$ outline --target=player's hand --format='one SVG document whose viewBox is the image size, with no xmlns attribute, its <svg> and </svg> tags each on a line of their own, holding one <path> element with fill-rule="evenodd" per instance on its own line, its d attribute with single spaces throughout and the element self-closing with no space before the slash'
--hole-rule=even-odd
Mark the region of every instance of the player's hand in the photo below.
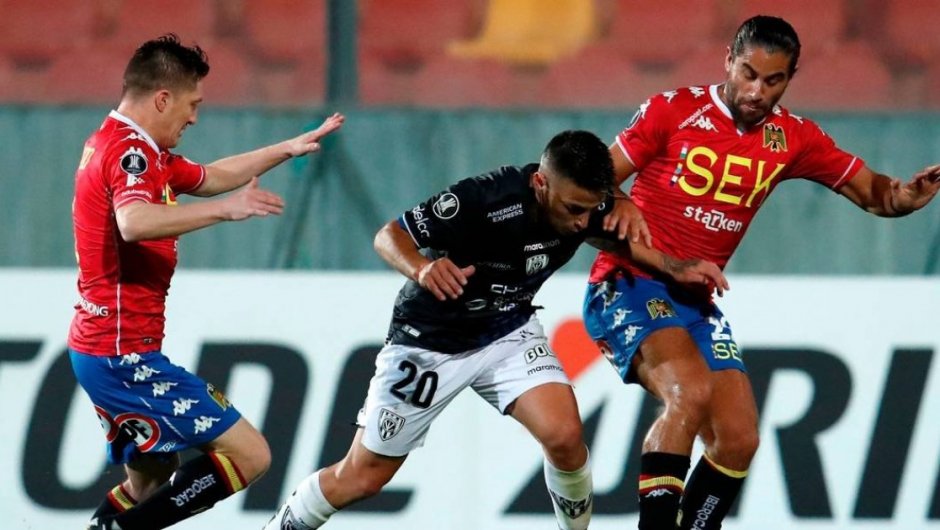
<svg viewBox="0 0 940 530">
<path fill-rule="evenodd" d="M 716 264 L 706 260 L 697 259 L 681 260 L 669 257 L 664 257 L 664 270 L 677 282 L 696 289 L 704 289 L 709 295 L 714 291 L 720 298 L 726 290 L 730 290 L 730 286 L 722 271 Z"/>
<path fill-rule="evenodd" d="M 891 179 L 891 205 L 895 212 L 908 213 L 921 208 L 931 201 L 940 189 L 940 165 L 932 165 L 915 174 L 910 181 L 902 184 L 898 179 Z"/>
<path fill-rule="evenodd" d="M 448 257 L 443 257 L 428 263 L 419 270 L 417 276 L 417 281 L 420 286 L 430 291 L 439 300 L 456 299 L 463 294 L 463 288 L 467 283 L 467 279 L 476 271 L 473 265 L 461 268 L 456 265 Z"/>
<path fill-rule="evenodd" d="M 269 191 L 259 188 L 259 177 L 253 177 L 248 183 L 237 191 L 224 198 L 224 217 L 231 221 L 239 221 L 254 216 L 281 215 L 285 203 L 281 197 Z"/>
<path fill-rule="evenodd" d="M 619 240 L 623 240 L 629 236 L 631 241 L 635 243 L 642 241 L 648 248 L 652 248 L 652 238 L 644 218 L 638 207 L 627 196 L 617 195 L 611 210 L 603 219 L 603 230 L 616 233 Z"/>
<path fill-rule="evenodd" d="M 300 156 L 318 151 L 321 147 L 319 141 L 324 137 L 341 127 L 345 121 L 345 117 L 339 113 L 335 113 L 326 119 L 317 129 L 302 134 L 296 137 L 286 141 L 287 152 L 293 157 Z"/>
</svg>

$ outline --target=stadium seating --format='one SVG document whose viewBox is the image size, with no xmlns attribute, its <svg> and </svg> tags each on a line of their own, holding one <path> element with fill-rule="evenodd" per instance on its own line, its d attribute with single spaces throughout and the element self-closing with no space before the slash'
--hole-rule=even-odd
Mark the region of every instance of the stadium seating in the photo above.
<svg viewBox="0 0 940 530">
<path fill-rule="evenodd" d="M 646 0 L 617 0 L 614 9 L 607 39 L 611 46 L 631 60 L 642 65 L 672 65 L 686 55 L 716 39 L 722 18 L 721 2 L 717 0 L 673 0 L 666 2 L 657 2 L 654 6 Z"/>
<path fill-rule="evenodd" d="M 561 60 L 551 66 L 539 84 L 540 104 L 551 107 L 617 107 L 631 109 L 652 95 L 671 88 L 666 78 L 653 72 L 639 70 L 634 63 L 615 50 L 604 46 L 592 46 L 569 58 Z"/>
<path fill-rule="evenodd" d="M 940 7 L 935 0 L 889 0 L 885 6 L 885 19 L 880 23 L 888 38 L 887 48 L 893 60 L 914 63 L 919 66 L 937 61 L 938 54 L 940 54 L 940 35 L 936 30 L 936 23 L 940 21 Z"/>
<path fill-rule="evenodd" d="M 265 62 L 297 64 L 306 58 L 319 57 L 321 65 L 327 47 L 326 36 L 326 0 L 249 0 L 244 3 L 243 23 L 245 32 L 255 50 Z"/>
<path fill-rule="evenodd" d="M 886 109 L 895 105 L 891 75 L 874 49 L 865 42 L 842 43 L 838 48 L 807 56 L 801 60 L 799 69 L 788 89 L 784 105 L 796 110 L 811 109 L 842 111 Z"/>
<path fill-rule="evenodd" d="M 362 0 L 361 5 L 359 41 L 360 53 L 370 65 L 383 65 L 387 69 L 414 72 L 431 57 L 442 55 L 450 41 L 471 37 L 479 24 L 478 6 L 475 1 L 419 0 Z"/>
<path fill-rule="evenodd" d="M 58 55 L 75 46 L 80 46 L 87 43 L 94 33 L 96 11 L 93 4 L 80 0 L 29 0 L 25 1 L 7 0 L 0 4 L 0 52 L 18 65 L 47 65 Z"/>
<path fill-rule="evenodd" d="M 760 14 L 782 17 L 794 27 L 800 39 L 802 50 L 805 55 L 810 55 L 839 46 L 842 40 L 846 38 L 848 19 L 848 11 L 847 0 L 829 0 L 822 2 L 815 0 L 749 0 L 739 3 L 738 9 L 734 12 L 735 22 L 723 39 L 725 45 L 729 44 L 738 25 L 749 17 Z"/>
<path fill-rule="evenodd" d="M 45 101 L 57 103 L 91 103 L 116 105 L 121 97 L 123 72 L 134 48 L 110 47 L 76 48 L 58 56 L 46 73 L 36 91 L 33 101 Z"/>
<path fill-rule="evenodd" d="M 195 42 L 200 44 L 212 37 L 215 20 L 213 3 L 205 1 L 172 0 L 148 1 L 140 2 L 132 0 L 123 0 L 105 14 L 112 19 L 106 22 L 110 30 L 105 32 L 103 40 L 109 41 L 107 45 L 134 48 L 142 42 L 170 32 L 176 33 L 186 45 Z"/>
<path fill-rule="evenodd" d="M 543 0 L 490 0 L 482 32 L 474 39 L 450 43 L 448 50 L 454 55 L 465 58 L 490 58 L 523 65 L 544 65 L 571 54 L 595 38 L 597 33 L 597 24 L 594 0 L 554 0 L 548 9 Z"/>
</svg>

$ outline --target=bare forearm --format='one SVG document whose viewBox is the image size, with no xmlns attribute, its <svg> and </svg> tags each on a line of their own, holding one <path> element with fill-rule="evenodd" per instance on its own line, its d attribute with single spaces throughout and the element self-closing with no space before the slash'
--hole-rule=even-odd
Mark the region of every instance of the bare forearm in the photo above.
<svg viewBox="0 0 940 530">
<path fill-rule="evenodd" d="M 259 176 L 292 157 L 284 144 L 283 142 L 252 151 L 231 156 L 212 162 L 206 166 L 207 175 L 206 184 L 198 190 L 198 195 L 205 196 L 217 195 L 237 188 L 245 184 L 254 176 Z"/>
<path fill-rule="evenodd" d="M 381 228 L 374 238 L 374 248 L 381 258 L 393 268 L 410 279 L 417 281 L 418 273 L 430 260 L 420 253 L 410 235 L 401 228 L 396 221 L 392 221 Z"/>
<path fill-rule="evenodd" d="M 224 209 L 219 201 L 204 201 L 198 203 L 172 206 L 144 203 L 133 203 L 119 209 L 116 213 L 118 227 L 124 240 L 130 242 L 158 239 L 176 236 L 215 224 L 226 220 Z"/>
</svg>

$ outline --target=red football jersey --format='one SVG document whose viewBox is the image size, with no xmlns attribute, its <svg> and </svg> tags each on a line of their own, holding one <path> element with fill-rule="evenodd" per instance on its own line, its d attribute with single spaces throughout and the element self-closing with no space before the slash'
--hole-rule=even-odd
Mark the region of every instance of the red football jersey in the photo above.
<svg viewBox="0 0 940 530">
<path fill-rule="evenodd" d="M 733 122 L 730 111 L 718 95 L 718 84 L 706 87 L 688 87 L 656 95 L 642 105 L 629 126 L 617 136 L 617 143 L 637 170 L 631 197 L 645 217 L 656 249 L 681 259 L 702 258 L 724 267 L 738 245 L 758 209 L 777 185 L 786 179 L 801 178 L 812 180 L 835 190 L 852 178 L 865 165 L 861 159 L 843 151 L 814 123 L 778 106 L 760 123 L 745 131 L 739 131 Z M 631 264 L 628 258 L 600 251 L 591 270 L 591 282 L 603 281 L 613 270 L 626 269 L 642 276 L 648 276 Z"/>
<path fill-rule="evenodd" d="M 191 192 L 201 185 L 205 177 L 205 167 L 160 149 L 145 131 L 126 117 L 112 110 L 99 129 L 86 142 L 75 178 L 75 192 L 73 202 L 73 222 L 76 255 L 79 270 L 78 287 L 80 297 L 69 333 L 68 344 L 73 350 L 96 355 L 117 355 L 160 350 L 164 334 L 165 300 L 177 261 L 177 237 L 128 243 L 121 238 L 115 219 L 115 210 L 133 201 L 174 205 L 176 194 Z"/>
</svg>

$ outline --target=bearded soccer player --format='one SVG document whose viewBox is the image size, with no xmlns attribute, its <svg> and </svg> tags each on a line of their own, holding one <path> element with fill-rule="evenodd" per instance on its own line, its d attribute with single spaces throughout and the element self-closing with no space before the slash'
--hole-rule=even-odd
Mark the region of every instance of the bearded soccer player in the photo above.
<svg viewBox="0 0 940 530">
<path fill-rule="evenodd" d="M 207 509 L 256 480 L 269 466 L 270 452 L 264 437 L 211 385 L 169 361 L 162 352 L 165 300 L 177 259 L 177 236 L 222 222 L 281 213 L 284 203 L 280 197 L 258 187 L 258 176 L 287 159 L 319 150 L 319 140 L 342 125 L 344 118 L 336 113 L 317 129 L 269 146 L 201 165 L 168 151 L 177 145 L 185 128 L 196 123 L 203 79 L 210 71 L 206 56 L 198 46 L 184 47 L 174 34 L 141 44 L 126 66 L 121 103 L 86 142 L 75 178 L 73 221 L 79 271 L 78 286 L 80 297 L 67 340 L 74 373 L 93 403 L 106 435 L 109 462 L 123 465 L 128 478 L 109 492 L 88 524 L 90 529 L 154 530 L 164 528 Z M 212 196 L 238 189 L 224 198 L 177 206 L 176 194 Z M 177 453 L 189 447 L 200 449 L 203 454 L 182 465 Z"/>
<path fill-rule="evenodd" d="M 745 21 L 737 31 L 725 61 L 727 76 L 722 84 L 682 88 L 656 95 L 642 105 L 631 123 L 610 147 L 617 185 L 636 171 L 631 197 L 634 205 L 622 200 L 605 221 L 605 227 L 648 240 L 655 249 L 678 258 L 699 257 L 725 267 L 756 212 L 776 186 L 788 179 L 809 179 L 827 187 L 872 214 L 885 217 L 904 216 L 926 205 L 938 191 L 940 166 L 927 167 L 905 183 L 871 171 L 861 159 L 840 149 L 814 122 L 793 114 L 777 104 L 797 70 L 801 44 L 794 29 L 780 17 L 758 16 Z M 708 284 L 692 289 L 646 271 L 627 256 L 601 251 L 593 266 L 584 304 L 584 321 L 592 338 L 607 352 L 624 383 L 637 383 L 666 404 L 645 438 L 639 479 L 640 529 L 664 530 L 677 528 L 718 529 L 740 489 L 758 445 L 757 409 L 742 357 L 726 318 L 711 299 Z M 685 483 L 695 436 L 703 440 L 706 451 Z"/>
</svg>

